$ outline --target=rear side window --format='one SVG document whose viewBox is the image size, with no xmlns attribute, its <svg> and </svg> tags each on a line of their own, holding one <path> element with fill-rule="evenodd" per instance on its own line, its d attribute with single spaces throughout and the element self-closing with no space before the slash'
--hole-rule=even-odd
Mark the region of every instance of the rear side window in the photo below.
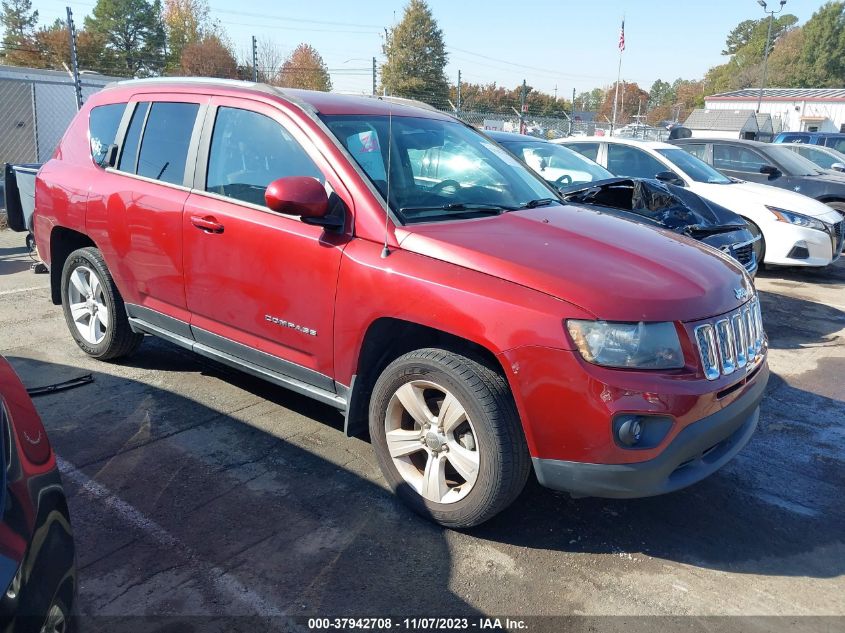
<svg viewBox="0 0 845 633">
<path fill-rule="evenodd" d="M 235 199 L 263 206 L 265 190 L 270 183 L 279 178 L 293 176 L 309 176 L 325 182 L 323 174 L 295 139 L 277 122 L 262 114 L 238 108 L 219 107 L 212 135 L 207 171 L 206 190 Z"/>
<path fill-rule="evenodd" d="M 578 152 L 587 158 L 595 162 L 598 162 L 598 155 L 599 143 L 576 143 L 570 145 L 566 144 L 565 146 L 573 150 Z"/>
<path fill-rule="evenodd" d="M 608 153 L 607 164 L 607 169 L 617 176 L 644 178 L 654 178 L 656 174 L 668 170 L 663 164 L 642 150 L 624 145 L 609 144 L 607 149 Z"/>
<path fill-rule="evenodd" d="M 684 150 L 703 161 L 705 161 L 706 153 L 706 144 L 686 144 L 682 146 Z"/>
<path fill-rule="evenodd" d="M 156 102 L 152 104 L 144 131 L 137 166 L 138 175 L 174 184 L 182 184 L 190 142 L 199 105 L 191 103 Z"/>
<path fill-rule="evenodd" d="M 118 165 L 119 170 L 135 174 L 137 165 L 138 151 L 140 144 L 141 135 L 148 111 L 150 106 L 149 102 L 143 102 L 137 104 L 133 113 L 129 128 L 123 143 L 120 159 Z"/>
<path fill-rule="evenodd" d="M 99 106 L 92 109 L 89 115 L 89 137 L 92 160 L 101 167 L 107 167 L 105 163 L 109 146 L 114 144 L 116 135 L 126 104 L 122 103 Z"/>
<path fill-rule="evenodd" d="M 825 145 L 834 149 L 840 152 L 845 153 L 845 138 L 829 137 L 825 140 Z"/>
</svg>

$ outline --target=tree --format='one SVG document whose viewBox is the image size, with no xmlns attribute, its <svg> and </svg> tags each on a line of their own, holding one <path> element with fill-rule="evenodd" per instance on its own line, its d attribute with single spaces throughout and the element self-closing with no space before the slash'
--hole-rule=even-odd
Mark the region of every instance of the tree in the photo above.
<svg viewBox="0 0 845 633">
<path fill-rule="evenodd" d="M 762 60 L 768 35 L 769 17 L 765 17 L 757 20 L 745 20 L 732 30 L 726 40 L 726 46 L 722 53 L 724 55 L 747 55 L 750 61 L 754 59 Z M 776 17 L 772 22 L 772 43 L 774 44 L 780 36 L 794 27 L 799 18 L 789 13 Z"/>
<path fill-rule="evenodd" d="M 627 83 L 623 82 L 620 86 L 618 102 L 617 103 L 617 125 L 623 125 L 639 112 L 645 114 L 649 96 L 649 93 L 643 90 L 635 83 Z M 613 117 L 613 108 L 616 84 L 614 83 L 608 90 L 605 99 L 598 112 L 600 117 L 605 117 L 611 121 Z"/>
<path fill-rule="evenodd" d="M 4 29 L 2 43 L 5 54 L 5 62 L 14 65 L 32 65 L 31 59 L 37 59 L 38 53 L 34 45 L 35 28 L 38 22 L 38 10 L 32 10 L 31 0 L 3 0 L 2 5 L 2 13 L 0 19 Z"/>
<path fill-rule="evenodd" d="M 387 60 L 381 67 L 381 81 L 383 89 L 390 94 L 424 101 L 433 105 L 442 107 L 448 106 L 449 86 L 445 73 L 447 58 L 442 32 L 425 0 L 411 0 L 406 7 L 401 22 L 387 31 L 383 48 Z"/>
<path fill-rule="evenodd" d="M 59 18 L 50 26 L 39 29 L 35 36 L 36 47 L 41 51 L 41 56 L 39 66 L 60 70 L 64 68 L 63 63 L 69 67 L 71 63 L 70 38 L 66 23 Z M 103 42 L 97 35 L 85 30 L 77 32 L 77 48 L 78 62 L 80 69 L 108 72 L 108 70 L 101 67 L 101 54 L 103 47 Z"/>
<path fill-rule="evenodd" d="M 188 43 L 182 51 L 179 69 L 180 74 L 187 76 L 214 77 L 235 79 L 239 77 L 237 61 L 224 41 L 218 35 L 208 35 L 198 41 Z"/>
<path fill-rule="evenodd" d="M 330 91 L 332 86 L 331 79 L 323 59 L 315 48 L 306 43 L 301 43 L 295 48 L 282 65 L 280 72 L 281 85 L 285 87 L 324 91 Z"/>
<path fill-rule="evenodd" d="M 842 87 L 845 83 L 845 58 L 842 53 L 845 49 L 845 2 L 838 1 L 826 3 L 810 18 L 803 28 L 804 40 L 800 60 L 805 77 L 806 85 L 814 87 Z"/>
<path fill-rule="evenodd" d="M 653 83 L 649 93 L 649 108 L 655 108 L 660 106 L 669 104 L 674 101 L 675 95 L 675 91 L 672 86 L 672 85 L 667 82 L 658 79 Z"/>
<path fill-rule="evenodd" d="M 784 87 L 801 87 L 805 85 L 805 78 L 807 74 L 800 59 L 804 48 L 805 37 L 803 28 L 796 28 L 781 37 L 769 58 L 768 65 L 768 83 L 773 86 Z"/>
<path fill-rule="evenodd" d="M 103 56 L 103 66 L 117 73 L 145 76 L 156 74 L 164 67 L 164 50 L 165 38 L 164 29 L 161 19 L 161 0 L 98 0 L 91 14 L 85 18 L 85 29 L 102 39 L 104 45 Z"/>
<path fill-rule="evenodd" d="M 183 52 L 188 45 L 201 43 L 208 36 L 212 35 L 216 36 L 225 49 L 224 39 L 218 24 L 210 19 L 210 10 L 207 0 L 164 0 L 164 6 L 162 18 L 167 41 L 167 66 L 169 71 L 181 67 Z M 213 48 L 217 45 L 212 39 L 204 44 Z"/>
</svg>

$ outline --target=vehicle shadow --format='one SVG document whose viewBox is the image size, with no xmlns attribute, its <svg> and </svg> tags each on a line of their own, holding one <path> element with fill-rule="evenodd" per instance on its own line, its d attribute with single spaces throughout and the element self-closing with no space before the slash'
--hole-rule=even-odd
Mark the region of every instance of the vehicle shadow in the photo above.
<svg viewBox="0 0 845 633">
<path fill-rule="evenodd" d="M 29 255 L 26 246 L 22 244 L 20 247 L 0 247 L 0 275 L 7 275 L 24 271 L 30 268 L 34 261 Z M 21 241 L 24 242 L 23 233 L 21 233 Z"/>
<path fill-rule="evenodd" d="M 807 346 L 834 345 L 840 331 L 845 329 L 845 312 L 837 308 L 814 301 L 758 289 L 764 328 L 768 336 L 770 349 L 799 349 Z"/>
<path fill-rule="evenodd" d="M 125 616 L 161 616 L 154 623 L 191 631 L 199 616 L 222 616 L 222 630 L 232 630 L 239 616 L 276 616 L 270 622 L 285 630 L 300 630 L 284 620 L 287 616 L 364 617 L 382 614 L 473 616 L 482 615 L 450 589 L 451 557 L 444 530 L 410 512 L 385 488 L 373 466 L 357 453 L 370 447 L 359 440 L 345 440 L 337 429 L 343 420 L 337 411 L 285 390 L 273 388 L 212 363 L 189 362 L 164 343 L 147 341 L 135 358 L 143 367 L 173 370 L 174 364 L 182 368 L 178 387 L 158 383 L 175 374 L 162 373 L 149 383 L 120 375 L 133 370 L 130 362 L 102 372 L 23 357 L 8 358 L 28 386 L 39 386 L 93 372 L 94 383 L 34 400 L 63 467 L 79 559 L 82 615 L 87 630 L 133 630 L 150 630 L 153 620 Z M 182 396 L 190 379 L 242 399 L 212 407 L 202 403 L 210 397 L 205 390 Z M 196 381 L 199 373 L 221 377 L 222 381 Z M 209 620 L 201 620 L 199 630 L 214 629 Z"/>
</svg>

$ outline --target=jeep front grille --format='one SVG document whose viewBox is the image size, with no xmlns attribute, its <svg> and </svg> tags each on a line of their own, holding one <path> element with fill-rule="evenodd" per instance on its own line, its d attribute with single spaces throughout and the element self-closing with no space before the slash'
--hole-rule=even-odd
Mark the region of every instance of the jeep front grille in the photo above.
<svg viewBox="0 0 845 633">
<path fill-rule="evenodd" d="M 751 369 L 762 359 L 765 343 L 765 334 L 763 328 L 759 300 L 755 297 L 740 308 L 711 322 L 695 327 L 694 336 L 706 378 L 714 381 L 723 375 L 729 375 L 741 369 Z"/>
</svg>

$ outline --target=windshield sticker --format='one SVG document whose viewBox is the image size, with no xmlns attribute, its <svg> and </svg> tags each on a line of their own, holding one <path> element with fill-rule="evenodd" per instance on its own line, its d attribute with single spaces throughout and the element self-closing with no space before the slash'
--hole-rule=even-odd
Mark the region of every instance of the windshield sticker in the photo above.
<svg viewBox="0 0 845 633">
<path fill-rule="evenodd" d="M 373 180 L 385 180 L 385 169 L 377 133 L 374 131 L 370 130 L 351 135 L 347 139 L 347 146 L 348 150 L 355 158 L 361 166 Z"/>
</svg>

